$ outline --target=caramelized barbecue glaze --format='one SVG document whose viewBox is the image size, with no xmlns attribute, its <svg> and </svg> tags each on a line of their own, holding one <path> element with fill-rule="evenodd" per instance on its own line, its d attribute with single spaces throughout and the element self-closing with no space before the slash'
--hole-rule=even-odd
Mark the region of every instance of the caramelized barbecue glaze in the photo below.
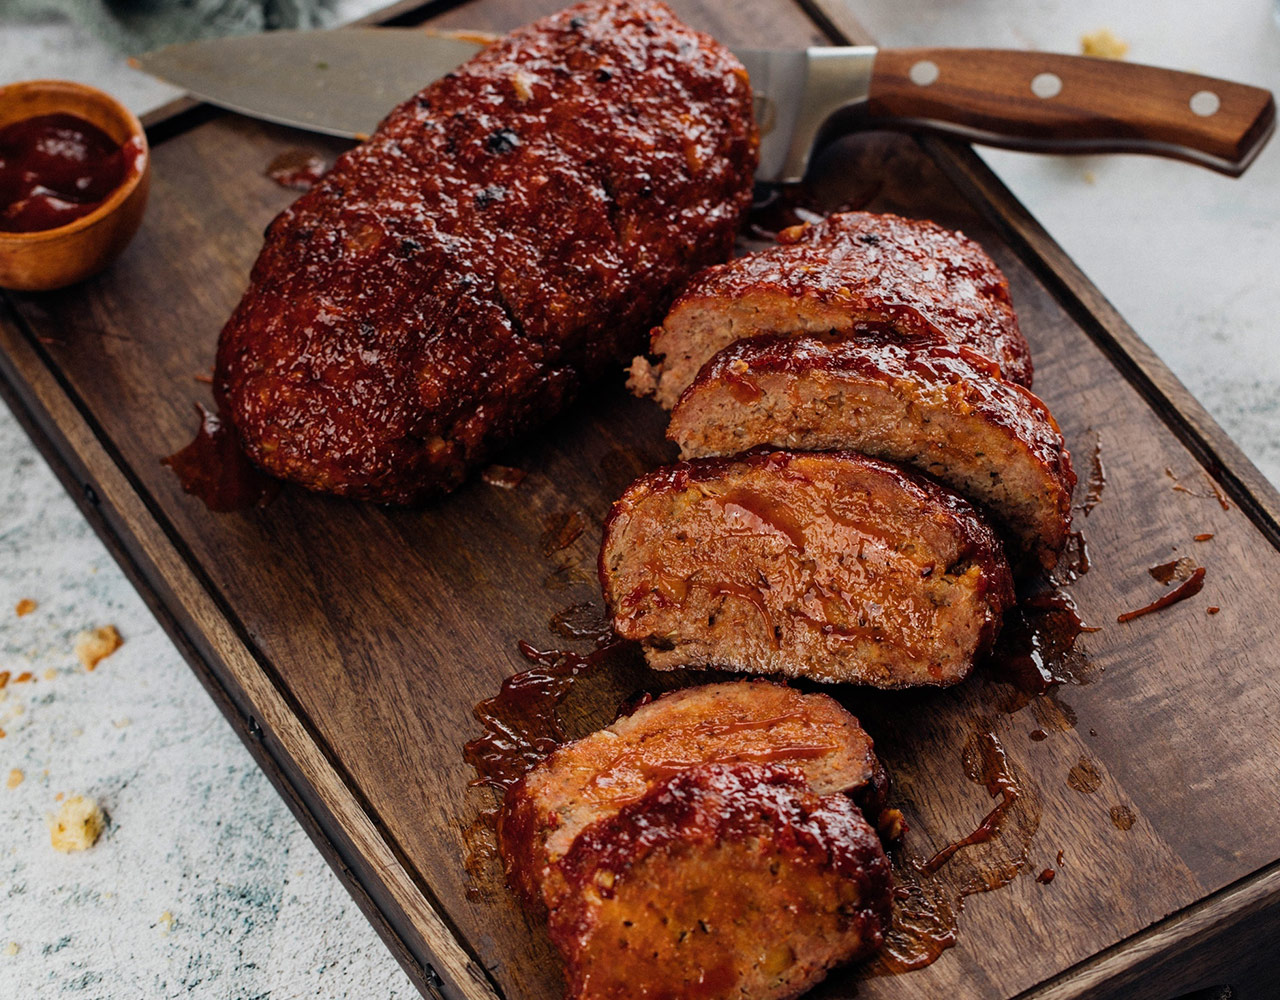
<svg viewBox="0 0 1280 1000">
<path fill-rule="evenodd" d="M 715 1000 L 747 997 L 776 1000 L 798 996 L 824 977 L 830 966 L 871 953 L 881 945 L 889 919 L 891 896 L 890 866 L 874 831 L 846 795 L 816 795 L 798 770 L 776 764 L 703 764 L 676 775 L 633 803 L 586 829 L 550 874 L 550 936 L 564 956 L 569 1000 L 646 997 Z"/>
<path fill-rule="evenodd" d="M 588 380 L 635 351 L 683 281 L 704 265 L 726 259 L 750 198 L 757 143 L 746 70 L 717 42 L 682 25 L 663 4 L 644 0 L 597 0 L 558 13 L 512 34 L 393 110 L 368 142 L 339 158 L 330 173 L 271 223 L 248 290 L 221 334 L 214 387 L 250 457 L 269 472 L 313 489 L 386 502 L 414 502 L 453 488 L 489 453 L 552 416 Z"/>
<path fill-rule="evenodd" d="M 664 407 L 671 408 L 705 362 L 733 341 L 762 334 L 834 334 L 840 337 L 888 337 L 910 344 L 939 341 L 967 347 L 998 365 L 1005 379 L 1029 387 L 1032 381 L 1032 360 L 1012 307 L 1007 281 L 992 259 L 972 239 L 927 221 L 906 219 L 894 215 L 853 212 L 833 215 L 819 222 L 792 227 L 778 234 L 778 245 L 704 270 L 687 285 L 661 326 L 652 331 L 651 352 L 662 359 L 654 364 L 641 357 L 633 360 L 631 386 L 639 395 L 653 394 Z"/>
</svg>

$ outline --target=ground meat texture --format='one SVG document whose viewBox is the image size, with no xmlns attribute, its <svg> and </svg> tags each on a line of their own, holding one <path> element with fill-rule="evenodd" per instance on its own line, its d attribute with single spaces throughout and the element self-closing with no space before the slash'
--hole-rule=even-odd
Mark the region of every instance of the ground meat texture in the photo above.
<svg viewBox="0 0 1280 1000">
<path fill-rule="evenodd" d="M 569 1000 L 630 1000 L 638 997 L 692 1000 L 795 998 L 822 979 L 831 966 L 872 953 L 882 944 L 891 911 L 890 867 L 874 831 L 846 796 L 814 794 L 798 771 L 783 767 L 743 763 L 705 766 L 683 772 L 584 832 L 556 868 L 557 889 L 549 931 L 564 960 Z"/>
<path fill-rule="evenodd" d="M 452 488 L 487 454 L 554 415 L 583 383 L 633 355 L 683 282 L 700 267 L 725 259 L 750 198 L 757 144 L 747 73 L 724 47 L 681 24 L 663 4 L 646 0 L 598 0 L 559 13 L 509 35 L 392 111 L 368 142 L 340 157 L 329 174 L 270 224 L 248 290 L 221 334 L 214 387 L 250 457 L 270 473 L 317 490 L 387 502 L 414 502 Z"/>
<path fill-rule="evenodd" d="M 548 872 L 587 826 L 616 812 L 674 774 L 706 763 L 741 761 L 797 766 L 817 793 L 854 792 L 875 820 L 883 803 L 885 780 L 871 741 L 855 718 L 825 694 L 804 694 L 781 684 L 757 680 L 700 686 L 665 694 L 598 732 L 563 747 L 537 765 L 505 797 L 499 819 L 499 843 L 509 881 L 531 908 L 540 909 Z"/>
<path fill-rule="evenodd" d="M 1030 355 L 1012 307 L 1006 279 L 988 255 L 969 238 L 926 221 L 910 220 L 887 214 L 845 213 L 780 232 L 778 246 L 703 270 L 686 287 L 661 326 L 652 331 L 651 353 L 660 358 L 656 364 L 638 356 L 631 364 L 631 387 L 639 394 L 653 394 L 664 407 L 671 408 L 705 362 L 733 341 L 762 334 L 886 335 L 909 342 L 936 341 L 964 345 L 997 363 L 1006 379 L 1030 387 L 1033 375 Z"/>
<path fill-rule="evenodd" d="M 683 458 L 735 454 L 761 445 L 796 450 L 851 450 L 916 467 L 987 509 L 1005 529 L 1022 566 L 1052 568 L 1068 534 L 1076 477 L 1061 432 L 1047 407 L 1029 390 L 1001 379 L 994 364 L 964 347 L 835 341 L 813 336 L 791 338 L 769 335 L 736 342 L 720 352 L 704 367 L 673 410 L 667 436 L 680 445 Z"/>
<path fill-rule="evenodd" d="M 995 533 L 968 503 L 940 485 L 888 463 L 849 452 L 778 452 L 693 460 L 662 468 L 635 481 L 613 507 L 606 523 L 599 572 L 616 633 L 641 642 L 648 664 L 657 670 L 704 665 L 886 687 L 951 684 L 967 676 L 977 655 L 990 647 L 1013 595 L 1010 571 Z"/>
</svg>

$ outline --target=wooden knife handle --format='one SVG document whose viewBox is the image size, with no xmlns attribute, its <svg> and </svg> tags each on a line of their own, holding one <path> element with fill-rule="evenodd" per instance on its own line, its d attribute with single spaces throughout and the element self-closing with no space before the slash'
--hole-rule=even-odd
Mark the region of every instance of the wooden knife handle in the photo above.
<svg viewBox="0 0 1280 1000">
<path fill-rule="evenodd" d="M 1269 138 L 1275 123 L 1274 99 L 1268 90 L 1200 75 L 1111 60 L 1016 50 L 920 48 L 880 50 L 876 55 L 867 106 L 868 116 L 957 135 L 980 143 L 1046 152 L 1141 152 L 1189 160 L 1234 176 L 1241 174 Z"/>
</svg>

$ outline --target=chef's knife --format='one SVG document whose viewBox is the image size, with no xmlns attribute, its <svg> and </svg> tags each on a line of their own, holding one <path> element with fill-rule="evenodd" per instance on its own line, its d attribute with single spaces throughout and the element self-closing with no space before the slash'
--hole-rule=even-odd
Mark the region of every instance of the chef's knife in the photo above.
<svg viewBox="0 0 1280 1000">
<path fill-rule="evenodd" d="M 1247 168 L 1275 129 L 1274 100 L 1268 90 L 1194 74 L 1122 62 L 1036 52 L 941 48 L 888 50 L 871 47 L 835 47 L 800 50 L 737 50 L 751 77 L 762 138 L 758 180 L 800 180 L 817 143 L 853 128 L 895 127 L 939 132 L 990 145 L 1044 152 L 1137 152 L 1180 158 L 1236 177 Z M 344 28 L 318 31 L 280 32 L 203 41 L 164 48 L 139 57 L 134 65 L 206 101 L 251 116 L 323 133 L 354 138 L 366 138 L 390 108 L 474 55 L 487 37 L 399 28 Z"/>
</svg>

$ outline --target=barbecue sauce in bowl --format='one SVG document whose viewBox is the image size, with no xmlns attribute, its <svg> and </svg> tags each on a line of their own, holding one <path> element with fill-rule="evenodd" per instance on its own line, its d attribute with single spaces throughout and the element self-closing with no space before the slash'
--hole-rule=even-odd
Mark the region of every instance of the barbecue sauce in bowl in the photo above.
<svg viewBox="0 0 1280 1000">
<path fill-rule="evenodd" d="M 0 127 L 0 231 L 27 233 L 59 228 L 93 212 L 139 168 L 143 145 L 134 137 L 122 143 L 115 142 L 104 130 L 78 115 L 64 112 L 32 116 Z"/>
</svg>

